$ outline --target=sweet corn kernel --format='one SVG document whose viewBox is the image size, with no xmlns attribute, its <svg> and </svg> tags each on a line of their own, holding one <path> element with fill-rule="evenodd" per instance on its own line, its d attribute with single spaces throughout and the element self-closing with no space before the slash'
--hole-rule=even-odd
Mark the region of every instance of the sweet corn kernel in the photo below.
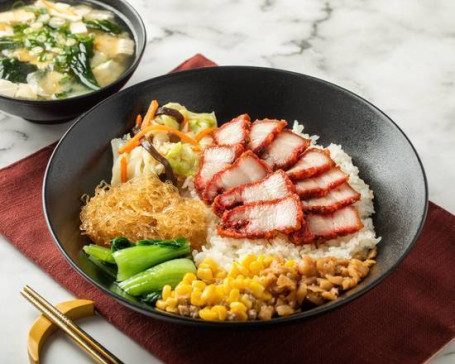
<svg viewBox="0 0 455 364">
<path fill-rule="evenodd" d="M 197 277 L 202 280 L 206 282 L 211 282 L 213 279 L 213 273 L 211 269 L 209 268 L 203 268 L 199 267 L 197 271 Z"/>
<path fill-rule="evenodd" d="M 247 308 L 243 303 L 239 302 L 234 302 L 230 303 L 230 308 L 231 312 L 236 313 L 242 313 L 240 312 L 246 313 L 247 309 Z"/>
<path fill-rule="evenodd" d="M 224 288 L 223 285 L 217 285 L 215 286 L 216 290 L 216 293 L 218 298 L 222 298 L 227 294 L 224 292 Z"/>
<path fill-rule="evenodd" d="M 202 297 L 202 292 L 198 290 L 196 292 L 196 290 L 192 292 L 190 296 L 190 300 L 191 304 L 197 306 L 201 306 L 205 304 L 205 300 Z"/>
<path fill-rule="evenodd" d="M 167 306 L 170 307 L 176 307 L 177 305 L 177 299 L 172 297 L 169 298 L 165 301 Z"/>
<path fill-rule="evenodd" d="M 176 307 L 167 306 L 165 310 L 167 311 L 165 312 L 174 313 L 174 314 L 178 313 L 178 308 Z"/>
<path fill-rule="evenodd" d="M 195 280 L 197 279 L 196 275 L 193 273 L 186 273 L 185 276 L 184 276 L 182 281 L 186 283 L 190 284 Z"/>
<path fill-rule="evenodd" d="M 261 300 L 262 299 L 264 301 L 268 301 L 273 298 L 272 294 L 266 291 L 262 294 Z"/>
<path fill-rule="evenodd" d="M 233 288 L 229 293 L 229 295 L 227 301 L 230 303 L 237 301 L 239 301 L 240 297 L 240 293 L 238 289 L 237 288 Z"/>
<path fill-rule="evenodd" d="M 236 288 L 240 290 L 240 289 L 244 289 L 246 285 L 244 278 L 240 275 L 238 277 L 231 282 L 231 287 Z"/>
<path fill-rule="evenodd" d="M 238 267 L 240 274 L 246 277 L 250 275 L 249 274 L 248 268 L 239 264 L 238 263 Z"/>
<path fill-rule="evenodd" d="M 164 301 L 171 297 L 172 287 L 170 285 L 166 285 L 163 287 L 162 294 L 162 298 Z"/>
<path fill-rule="evenodd" d="M 228 277 L 223 280 L 222 285 L 224 290 L 224 294 L 228 295 L 231 289 L 231 286 L 232 278 Z"/>
<path fill-rule="evenodd" d="M 166 305 L 166 304 L 165 300 L 161 299 L 157 301 L 155 305 L 156 305 L 156 308 L 163 310 L 165 309 Z"/>
<path fill-rule="evenodd" d="M 202 293 L 201 298 L 207 302 L 208 304 L 212 304 L 216 302 L 217 301 L 217 297 L 215 285 L 211 284 L 207 286 Z"/>
<path fill-rule="evenodd" d="M 218 270 L 215 275 L 215 278 L 220 279 L 222 279 L 226 277 L 227 276 L 227 272 L 224 270 Z"/>
<path fill-rule="evenodd" d="M 296 262 L 293 260 L 289 260 L 283 265 L 288 268 L 292 268 L 292 267 L 296 266 Z"/>
<path fill-rule="evenodd" d="M 251 291 L 256 298 L 260 298 L 264 292 L 265 289 L 263 285 L 261 285 L 258 281 L 254 281 L 250 283 L 249 287 Z"/>
<path fill-rule="evenodd" d="M 199 315 L 201 319 L 208 321 L 216 321 L 218 316 L 216 312 L 212 312 L 212 310 L 208 307 L 206 307 L 199 311 Z"/>
<path fill-rule="evenodd" d="M 232 266 L 232 267 L 228 275 L 229 276 L 234 278 L 238 276 L 239 275 L 247 276 L 249 272 L 248 272 L 247 268 L 246 268 L 239 264 L 240 263 L 235 262 Z"/>
<path fill-rule="evenodd" d="M 273 257 L 271 256 L 266 256 L 263 261 L 265 267 L 271 266 L 270 265 L 273 261 Z"/>
<path fill-rule="evenodd" d="M 235 278 L 239 273 L 240 275 L 240 272 L 237 265 L 235 264 L 234 263 L 229 271 L 227 276 L 233 278 Z"/>
<path fill-rule="evenodd" d="M 249 254 L 241 261 L 241 265 L 246 268 L 248 268 L 251 263 L 252 262 L 256 260 L 256 256 Z"/>
<path fill-rule="evenodd" d="M 191 282 L 191 284 L 194 290 L 198 290 L 203 291 L 205 289 L 206 285 L 207 284 L 203 281 L 199 280 L 195 280 Z"/>
<path fill-rule="evenodd" d="M 252 307 L 252 303 L 247 294 L 246 294 L 242 295 L 242 296 L 240 300 L 248 309 L 251 309 Z"/>
<path fill-rule="evenodd" d="M 264 269 L 264 265 L 262 261 L 254 261 L 250 263 L 249 268 L 250 272 L 256 275 L 257 273 L 258 275 L 260 271 Z"/>
<path fill-rule="evenodd" d="M 212 258 L 208 257 L 201 262 L 200 266 L 211 268 L 212 272 L 216 272 L 218 269 L 218 265 Z"/>
<path fill-rule="evenodd" d="M 245 312 L 234 312 L 230 311 L 234 314 L 235 320 L 240 321 L 247 321 L 248 317 L 247 313 Z"/>
<path fill-rule="evenodd" d="M 190 284 L 184 283 L 179 283 L 175 289 L 175 294 L 176 298 L 180 298 L 189 297 L 192 291 L 192 288 Z"/>
<path fill-rule="evenodd" d="M 216 305 L 212 307 L 211 312 L 213 312 L 217 315 L 217 319 L 221 321 L 223 321 L 226 319 L 227 315 L 227 310 L 224 306 L 218 305 Z"/>
</svg>

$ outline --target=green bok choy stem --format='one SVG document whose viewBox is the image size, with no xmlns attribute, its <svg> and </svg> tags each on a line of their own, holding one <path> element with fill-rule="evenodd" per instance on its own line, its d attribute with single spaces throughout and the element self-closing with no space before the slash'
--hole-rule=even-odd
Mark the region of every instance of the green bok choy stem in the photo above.
<svg viewBox="0 0 455 364">
<path fill-rule="evenodd" d="M 174 288 L 183 278 L 186 273 L 196 273 L 196 268 L 193 262 L 190 259 L 182 258 L 168 261 L 155 266 L 124 281 L 118 284 L 120 287 L 129 294 L 133 296 L 142 296 L 154 291 L 160 291 L 166 285 L 170 285 Z"/>
<path fill-rule="evenodd" d="M 119 250 L 118 250 L 112 254 L 118 267 L 117 281 L 123 281 L 155 265 L 169 260 L 188 255 L 190 252 L 190 244 L 184 239 L 174 239 L 176 240 L 162 241 L 141 241 L 136 244 L 136 246 Z"/>
<path fill-rule="evenodd" d="M 91 244 L 83 247 L 84 252 L 87 254 L 91 257 L 96 259 L 101 262 L 115 264 L 115 262 L 111 249 L 107 248 L 95 244 Z"/>
</svg>

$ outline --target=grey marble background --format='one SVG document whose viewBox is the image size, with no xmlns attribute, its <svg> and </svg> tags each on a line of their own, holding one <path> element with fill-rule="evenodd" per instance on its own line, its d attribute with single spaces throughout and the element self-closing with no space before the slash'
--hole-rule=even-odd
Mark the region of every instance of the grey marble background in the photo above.
<svg viewBox="0 0 455 364">
<path fill-rule="evenodd" d="M 423 161 L 427 173 L 431 200 L 455 214 L 455 16 L 455 1 L 451 0 L 246 0 L 167 0 L 163 1 L 131 0 L 132 5 L 140 12 L 146 24 L 148 35 L 147 48 L 142 63 L 128 85 L 168 72 L 182 61 L 200 52 L 221 65 L 250 65 L 274 67 L 305 73 L 336 83 L 357 93 L 382 109 L 400 126 L 412 141 Z M 0 295 L 2 336 L 10 339 L 0 341 L 0 358 L 13 358 L 11 362 L 26 362 L 25 334 L 36 313 L 17 294 L 24 283 L 29 283 L 53 301 L 69 299 L 69 295 L 10 246 L 1 241 L 0 254 L 3 258 L 0 267 L 0 281 L 7 295 Z M 71 123 L 54 126 L 35 125 L 11 116 L 0 114 L 0 167 L 11 163 L 58 139 Z M 85 324 L 95 337 L 104 337 L 104 344 L 129 362 L 141 362 L 153 360 L 148 354 L 99 317 Z M 85 357 L 58 335 L 46 353 L 46 362 L 57 362 L 65 355 L 67 364 L 84 362 Z M 453 344 L 437 355 L 436 363 L 455 363 L 455 348 Z M 113 349 L 123 347 L 121 353 Z"/>
</svg>

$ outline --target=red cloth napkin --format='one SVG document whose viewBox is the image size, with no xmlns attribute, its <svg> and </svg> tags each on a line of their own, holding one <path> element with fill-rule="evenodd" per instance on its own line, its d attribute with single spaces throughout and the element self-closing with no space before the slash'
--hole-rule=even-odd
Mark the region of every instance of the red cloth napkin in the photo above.
<svg viewBox="0 0 455 364">
<path fill-rule="evenodd" d="M 293 324 L 257 329 L 205 329 L 161 322 L 138 313 L 123 306 L 87 282 L 73 270 L 60 253 L 49 234 L 44 220 L 41 203 L 42 180 L 46 165 L 54 146 L 53 144 L 0 171 L 0 232 L 26 256 L 39 266 L 59 283 L 77 296 L 95 301 L 97 310 L 110 322 L 131 337 L 156 356 L 167 363 L 298 363 L 306 362 L 313 363 L 421 363 L 435 353 L 455 335 L 455 217 L 431 202 L 425 227 L 415 247 L 395 272 L 382 283 L 359 298 L 331 312 Z M 174 70 L 176 71 L 190 68 L 216 65 L 201 55 L 197 55 Z"/>
</svg>

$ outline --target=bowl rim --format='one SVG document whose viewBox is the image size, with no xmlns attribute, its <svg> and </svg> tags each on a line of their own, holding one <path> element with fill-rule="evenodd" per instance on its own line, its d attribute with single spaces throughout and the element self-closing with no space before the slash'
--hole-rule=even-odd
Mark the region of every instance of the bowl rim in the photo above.
<svg viewBox="0 0 455 364">
<path fill-rule="evenodd" d="M 53 105 L 66 102 L 75 102 L 93 96 L 101 94 L 107 89 L 116 86 L 129 79 L 134 72 L 139 64 L 143 56 L 147 42 L 147 32 L 143 20 L 135 8 L 126 0 L 115 0 L 126 6 L 138 22 L 138 26 L 140 30 L 144 35 L 143 40 L 139 45 L 135 38 L 136 52 L 136 56 L 134 60 L 127 69 L 118 79 L 111 83 L 100 88 L 81 95 L 67 98 L 50 100 L 40 100 L 22 99 L 6 96 L 0 94 L 0 99 L 14 103 L 34 105 Z M 109 8 L 113 6 L 105 0 L 84 0 L 84 2 L 99 4 L 103 4 L 99 6 Z M 130 31 L 134 35 L 139 32 L 132 25 L 127 24 Z M 130 21 L 130 18 L 123 13 L 116 9 L 114 10 Z"/>
<path fill-rule="evenodd" d="M 315 316 L 335 309 L 361 296 L 376 286 L 392 273 L 408 254 L 415 244 L 422 231 L 428 211 L 428 184 L 426 174 L 421 160 L 414 146 L 406 135 L 398 125 L 380 109 L 367 100 L 344 88 L 325 80 L 308 75 L 291 71 L 273 68 L 250 66 L 231 66 L 206 67 L 197 69 L 182 71 L 159 76 L 138 83 L 110 96 L 77 118 L 73 124 L 65 133 L 57 144 L 48 162 L 43 180 L 42 195 L 43 211 L 48 229 L 54 241 L 65 258 L 70 264 L 82 277 L 99 289 L 128 307 L 147 316 L 164 321 L 178 324 L 217 328 L 247 328 L 260 327 L 295 322 Z M 129 92 L 131 88 L 141 87 L 150 82 L 158 82 L 164 79 L 171 79 L 194 74 L 201 74 L 226 70 L 239 70 L 252 71 L 273 72 L 311 80 L 329 87 L 333 88 L 362 102 L 382 115 L 383 119 L 389 122 L 402 135 L 413 151 L 418 163 L 422 177 L 425 191 L 423 197 L 424 205 L 419 225 L 408 247 L 393 265 L 380 276 L 350 296 L 338 298 L 329 305 L 321 305 L 306 311 L 298 312 L 288 316 L 275 318 L 265 321 L 258 320 L 237 322 L 231 321 L 218 322 L 214 321 L 208 321 L 169 314 L 153 308 L 145 308 L 141 305 L 133 302 L 113 292 L 97 282 L 83 271 L 71 258 L 66 252 L 56 235 L 47 210 L 47 188 L 49 175 L 54 159 L 61 145 L 76 126 L 91 112 L 119 95 Z"/>
</svg>

